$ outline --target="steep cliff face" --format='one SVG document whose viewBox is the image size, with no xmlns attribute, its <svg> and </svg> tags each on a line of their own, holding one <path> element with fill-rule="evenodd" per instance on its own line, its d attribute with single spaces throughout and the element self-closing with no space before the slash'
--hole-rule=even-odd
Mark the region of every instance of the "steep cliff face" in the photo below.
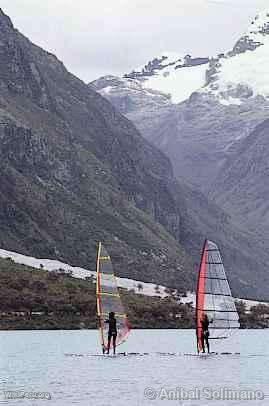
<svg viewBox="0 0 269 406">
<path fill-rule="evenodd" d="M 25 253 L 64 259 L 76 264 L 94 267 L 96 242 L 102 240 L 109 247 L 119 275 L 177 286 L 183 290 L 194 285 L 194 276 L 190 259 L 175 238 L 179 238 L 181 231 L 181 215 L 169 186 L 174 178 L 169 160 L 158 150 L 145 141 L 130 122 L 115 111 L 112 105 L 67 71 L 61 62 L 54 56 L 37 47 L 13 28 L 10 19 L 0 12 L 1 56 L 0 85 L 1 89 L 0 106 L 0 136 L 1 142 L 0 185 L 1 203 L 0 218 L 1 226 L 0 243 L 2 247 Z"/>
</svg>

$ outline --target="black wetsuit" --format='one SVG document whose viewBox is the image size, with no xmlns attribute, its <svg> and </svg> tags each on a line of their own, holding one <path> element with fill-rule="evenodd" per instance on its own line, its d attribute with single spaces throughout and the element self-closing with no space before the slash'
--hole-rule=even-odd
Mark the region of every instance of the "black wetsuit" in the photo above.
<svg viewBox="0 0 269 406">
<path fill-rule="evenodd" d="M 109 323 L 108 338 L 108 347 L 107 352 L 109 353 L 110 348 L 111 338 L 113 338 L 113 350 L 115 355 L 116 342 L 117 334 L 117 327 L 116 322 L 117 324 L 116 318 L 108 318 L 110 319 L 105 322 Z"/>
<path fill-rule="evenodd" d="M 205 351 L 205 342 L 207 347 L 208 353 L 210 352 L 209 345 L 209 323 L 210 323 L 208 318 L 206 318 L 201 320 L 202 332 L 202 342 L 203 354 Z"/>
</svg>

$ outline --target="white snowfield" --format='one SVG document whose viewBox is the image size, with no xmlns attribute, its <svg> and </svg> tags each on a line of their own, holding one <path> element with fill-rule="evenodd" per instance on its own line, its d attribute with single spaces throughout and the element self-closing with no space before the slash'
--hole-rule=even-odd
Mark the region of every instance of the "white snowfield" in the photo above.
<svg viewBox="0 0 269 406">
<path fill-rule="evenodd" d="M 154 75 L 149 77 L 145 76 L 141 83 L 142 88 L 157 91 L 169 95 L 172 103 L 176 104 L 188 99 L 193 92 L 205 85 L 206 81 L 206 71 L 208 68 L 208 63 L 206 64 L 194 66 L 184 66 L 185 60 L 183 56 L 173 52 L 164 52 L 158 59 L 165 58 L 159 65 L 164 67 L 161 69 L 153 69 Z M 136 72 L 141 73 L 144 67 L 143 65 L 134 70 Z"/>
<path fill-rule="evenodd" d="M 269 97 L 269 9 L 258 14 L 248 29 L 241 38 L 240 40 L 260 45 L 254 50 L 249 50 L 232 56 L 227 53 L 222 57 L 219 58 L 219 65 L 216 72 L 214 81 L 206 85 L 206 72 L 209 68 L 209 63 L 196 66 L 189 66 L 183 67 L 184 63 L 184 56 L 171 52 L 165 52 L 157 59 L 165 58 L 159 65 L 164 68 L 157 67 L 153 69 L 154 75 L 149 77 L 144 76 L 141 82 L 142 88 L 161 92 L 170 96 L 171 102 L 175 104 L 182 102 L 188 99 L 194 91 L 203 94 L 209 94 L 215 96 L 220 103 L 227 106 L 232 105 L 240 105 L 250 98 L 254 98 L 258 96 Z M 144 66 L 140 66 L 134 71 L 142 74 Z"/>
<path fill-rule="evenodd" d="M 248 30 L 242 38 L 249 42 L 255 43 L 260 45 L 254 50 L 250 50 L 233 56 L 226 56 L 219 60 L 220 64 L 216 76 L 217 80 L 205 87 L 201 92 L 209 93 L 215 95 L 223 105 L 237 104 L 241 104 L 250 97 L 254 97 L 258 96 L 269 97 L 269 33 L 265 34 L 265 29 L 269 29 L 269 9 L 258 14 Z M 244 96 L 239 90 L 240 86 L 245 88 L 246 92 Z"/>
<path fill-rule="evenodd" d="M 159 59 L 166 56 L 166 59 L 159 63 L 158 67 L 152 70 L 155 74 L 151 76 L 143 75 L 142 71 L 145 67 L 139 67 L 133 71 L 143 76 L 139 78 L 119 78 L 109 75 L 105 77 L 108 80 L 115 78 L 118 82 L 114 85 L 109 85 L 97 91 L 106 98 L 107 94 L 112 95 L 114 91 L 116 96 L 120 87 L 133 93 L 133 96 L 136 92 L 140 96 L 143 92 L 145 96 L 149 96 L 152 100 L 154 99 L 162 98 L 162 104 L 164 101 L 164 95 L 167 100 L 167 104 L 171 103 L 176 104 L 188 99 L 192 93 L 198 90 L 206 84 L 206 71 L 208 68 L 209 64 L 207 63 L 195 66 L 183 66 L 185 62 L 185 59 L 174 53 L 165 53 Z"/>
<path fill-rule="evenodd" d="M 96 272 L 92 270 L 88 270 L 80 267 L 75 267 L 57 260 L 46 259 L 42 259 L 28 256 L 14 252 L 0 249 L 0 258 L 8 258 L 12 259 L 15 263 L 26 265 L 38 269 L 43 269 L 49 271 L 55 271 L 60 269 L 67 272 L 72 270 L 72 276 L 77 278 L 81 278 L 83 279 L 92 277 L 94 281 L 96 278 Z M 149 296 L 160 296 L 162 297 L 167 296 L 164 286 L 159 286 L 159 293 L 156 292 L 156 284 L 142 282 L 126 278 L 121 278 L 117 277 L 117 282 L 118 286 L 130 290 L 134 289 L 135 293 L 148 295 Z"/>
<path fill-rule="evenodd" d="M 91 277 L 95 280 L 96 276 L 96 272 L 92 270 L 88 270 L 83 268 L 71 266 L 65 263 L 56 260 L 35 258 L 14 252 L 0 249 L 0 258 L 11 258 L 15 263 L 26 265 L 40 270 L 43 269 L 49 271 L 56 271 L 60 269 L 68 272 L 72 271 L 72 277 L 84 279 Z M 153 296 L 164 297 L 169 296 L 167 289 L 167 287 L 163 286 L 131 279 L 117 277 L 117 283 L 119 287 L 129 290 L 133 290 L 137 294 L 142 294 L 148 296 Z M 180 297 L 181 303 L 189 303 L 193 306 L 195 306 L 196 296 L 194 292 L 187 292 L 187 294 Z M 252 300 L 238 299 L 244 301 L 248 311 L 252 305 L 253 306 L 260 304 L 269 304 L 267 303 Z"/>
<path fill-rule="evenodd" d="M 205 85 L 206 71 L 208 68 L 208 64 L 204 64 L 196 66 L 188 67 L 182 67 L 177 69 L 173 66 L 167 67 L 160 71 L 158 75 L 150 77 L 149 79 L 143 82 L 143 87 L 146 88 L 163 92 L 170 95 L 172 103 L 176 104 L 188 99 L 193 92 Z"/>
</svg>

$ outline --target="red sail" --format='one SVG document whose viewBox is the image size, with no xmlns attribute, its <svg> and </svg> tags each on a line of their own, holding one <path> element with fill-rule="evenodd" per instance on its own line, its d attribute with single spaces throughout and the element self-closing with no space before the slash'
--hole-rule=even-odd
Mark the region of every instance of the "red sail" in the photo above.
<svg viewBox="0 0 269 406">
<path fill-rule="evenodd" d="M 210 334 L 209 339 L 221 339 L 226 338 L 236 329 L 240 328 L 238 313 L 231 292 L 219 250 L 216 244 L 212 241 L 206 240 L 204 244 L 201 260 L 198 279 L 196 297 L 196 324 L 197 346 L 198 353 L 202 350 L 202 328 L 201 321 L 204 313 L 207 315 L 210 322 L 209 330 Z"/>
<path fill-rule="evenodd" d="M 205 285 L 206 263 L 206 241 L 205 241 L 202 254 L 198 278 L 196 296 L 196 325 L 197 345 L 197 349 L 199 353 L 202 349 L 202 329 L 201 322 L 204 310 L 205 289 Z"/>
</svg>

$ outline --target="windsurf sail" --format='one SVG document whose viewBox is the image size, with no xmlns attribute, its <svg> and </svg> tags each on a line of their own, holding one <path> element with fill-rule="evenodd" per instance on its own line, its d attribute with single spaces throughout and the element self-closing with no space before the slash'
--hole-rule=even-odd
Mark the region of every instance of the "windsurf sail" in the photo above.
<svg viewBox="0 0 269 406">
<path fill-rule="evenodd" d="M 210 334 L 209 339 L 221 339 L 226 338 L 236 329 L 240 328 L 239 317 L 231 292 L 219 250 L 216 244 L 206 239 L 204 245 L 201 260 L 198 279 L 196 295 L 196 326 L 197 346 L 198 354 L 202 349 L 202 328 L 201 321 L 204 313 L 207 315 L 210 322 L 209 329 Z"/>
<path fill-rule="evenodd" d="M 126 339 L 130 331 L 130 325 L 122 303 L 115 276 L 113 272 L 112 263 L 110 256 L 100 241 L 98 248 L 96 271 L 96 288 L 97 310 L 101 343 L 103 352 L 108 349 L 108 325 L 107 321 L 109 317 L 109 312 L 114 312 L 117 322 L 117 333 L 116 345 L 122 344 Z"/>
</svg>

